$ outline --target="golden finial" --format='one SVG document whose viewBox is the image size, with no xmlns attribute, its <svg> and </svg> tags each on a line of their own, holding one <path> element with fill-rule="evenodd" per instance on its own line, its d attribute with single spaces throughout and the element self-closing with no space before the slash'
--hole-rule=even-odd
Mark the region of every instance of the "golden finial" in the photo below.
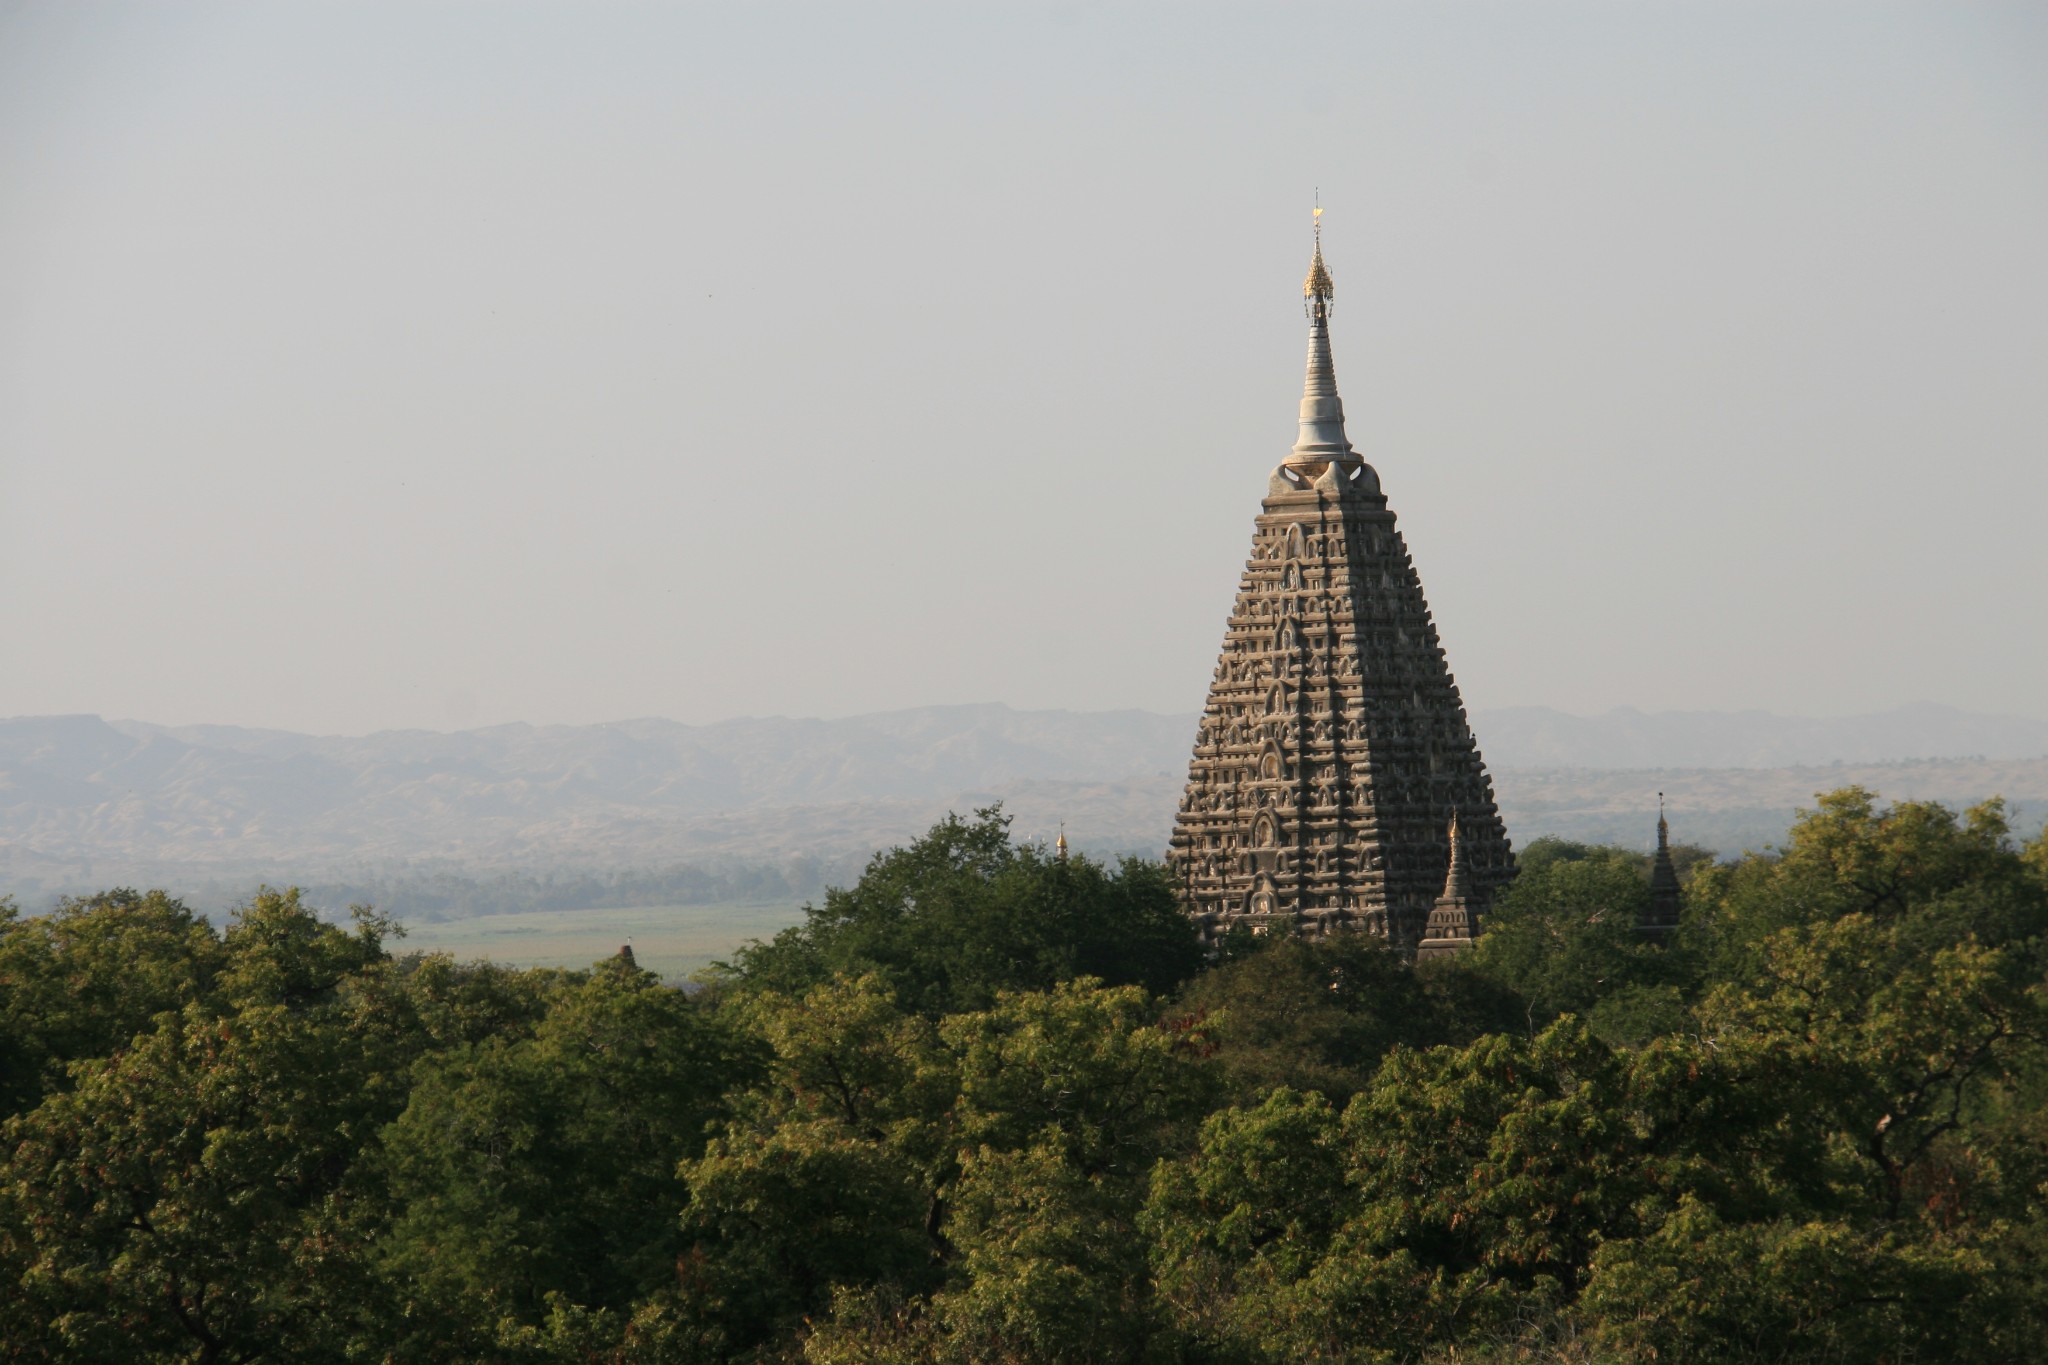
<svg viewBox="0 0 2048 1365">
<path fill-rule="evenodd" d="M 1333 281 L 1323 261 L 1320 244 L 1320 220 L 1324 210 L 1319 205 L 1319 190 L 1317 196 L 1318 201 L 1313 211 L 1315 245 L 1311 268 L 1304 284 L 1304 297 L 1311 300 L 1316 299 L 1328 300 L 1334 297 Z"/>
<path fill-rule="evenodd" d="M 1064 822 L 1061 821 L 1055 847 L 1058 860 L 1065 862 L 1068 856 L 1068 843 L 1064 831 Z"/>
</svg>

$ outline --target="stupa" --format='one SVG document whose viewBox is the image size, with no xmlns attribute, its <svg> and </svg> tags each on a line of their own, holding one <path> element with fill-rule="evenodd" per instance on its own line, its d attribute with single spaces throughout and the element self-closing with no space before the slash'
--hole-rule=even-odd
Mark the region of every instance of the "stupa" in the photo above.
<svg viewBox="0 0 2048 1365">
<path fill-rule="evenodd" d="M 1432 953 L 1454 951 L 1480 932 L 1493 894 L 1514 875 L 1514 862 L 1485 768 L 1414 568 L 1375 471 L 1350 444 L 1334 375 L 1329 324 L 1335 287 L 1322 255 L 1318 208 L 1315 251 L 1304 289 L 1310 332 L 1298 441 L 1272 473 L 1198 731 L 1169 853 L 1188 909 L 1212 944 L 1240 924 L 1256 933 L 1364 931 L 1412 956 L 1441 894 L 1458 898 L 1451 937 L 1431 944 Z"/>
</svg>

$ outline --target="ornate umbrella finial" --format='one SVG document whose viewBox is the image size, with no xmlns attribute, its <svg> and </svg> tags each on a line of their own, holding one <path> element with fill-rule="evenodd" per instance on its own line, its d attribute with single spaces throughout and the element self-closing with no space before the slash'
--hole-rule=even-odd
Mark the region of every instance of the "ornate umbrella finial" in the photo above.
<svg viewBox="0 0 2048 1365">
<path fill-rule="evenodd" d="M 1320 244 L 1320 220 L 1324 211 L 1319 204 L 1313 209 L 1314 235 L 1315 243 L 1311 267 L 1304 284 L 1304 297 L 1311 301 L 1311 307 L 1318 299 L 1325 304 L 1334 297 L 1334 285 L 1323 259 Z"/>
</svg>

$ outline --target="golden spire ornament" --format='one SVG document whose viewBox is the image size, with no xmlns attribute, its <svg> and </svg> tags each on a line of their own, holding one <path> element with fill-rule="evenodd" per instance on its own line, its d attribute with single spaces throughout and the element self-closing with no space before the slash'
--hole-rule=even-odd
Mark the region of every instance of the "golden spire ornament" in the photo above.
<svg viewBox="0 0 2048 1365">
<path fill-rule="evenodd" d="M 1304 284 L 1304 299 L 1328 301 L 1334 297 L 1334 285 L 1323 259 L 1320 244 L 1320 220 L 1324 210 L 1318 205 L 1314 210 L 1314 223 L 1315 245 L 1311 267 Z"/>
</svg>

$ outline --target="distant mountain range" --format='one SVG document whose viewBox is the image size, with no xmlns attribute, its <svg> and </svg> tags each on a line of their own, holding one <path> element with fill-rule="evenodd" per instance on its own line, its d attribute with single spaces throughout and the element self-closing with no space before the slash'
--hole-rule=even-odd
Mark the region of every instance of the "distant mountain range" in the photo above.
<svg viewBox="0 0 2048 1365">
<path fill-rule="evenodd" d="M 1875 714 L 1823 719 L 1778 716 L 1759 711 L 1646 713 L 1623 707 L 1589 718 L 1538 707 L 1510 708 L 1476 713 L 1471 719 L 1490 764 L 1497 768 L 1764 768 L 1956 758 L 2027 759 L 2048 756 L 2048 722 L 1968 712 L 1924 702 Z"/>
<path fill-rule="evenodd" d="M 945 813 L 1003 800 L 1021 834 L 1050 838 L 1061 825 L 1086 850 L 1156 854 L 1164 847 L 1196 718 L 1134 711 L 1077 713 L 978 705 L 928 708 L 835 720 L 752 719 L 697 726 L 653 719 L 587 726 L 510 725 L 448 734 L 413 731 L 336 738 L 219 726 L 167 727 L 87 716 L 0 719 L 0 888 L 32 902 L 51 893 L 136 881 L 231 901 L 265 879 L 324 887 L 331 901 L 366 897 L 394 907 L 456 914 L 539 885 L 552 900 L 799 897 L 854 874 L 871 850 L 913 836 Z M 2003 792 L 2036 824 L 2048 805 L 2048 724 L 1921 705 L 1872 716 L 1815 721 L 1752 713 L 1612 713 L 1587 719 L 1535 707 L 1474 714 L 1511 832 L 1519 843 L 1544 833 L 1642 844 L 1650 835 L 1656 791 L 1670 793 L 1679 837 L 1732 852 L 1776 839 L 1813 792 L 1859 780 L 1891 797 L 1926 796 L 1960 803 Z"/>
</svg>

